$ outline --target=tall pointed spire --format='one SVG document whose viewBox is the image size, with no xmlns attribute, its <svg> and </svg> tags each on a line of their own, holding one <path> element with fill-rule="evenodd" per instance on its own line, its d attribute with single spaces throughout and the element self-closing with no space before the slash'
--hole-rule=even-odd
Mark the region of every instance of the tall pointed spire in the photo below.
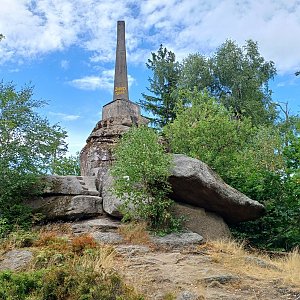
<svg viewBox="0 0 300 300">
<path fill-rule="evenodd" d="M 117 37 L 116 58 L 115 67 L 114 88 L 113 101 L 117 100 L 118 99 L 129 100 L 128 89 L 127 67 L 126 58 L 125 34 L 125 22 L 123 21 L 118 21 L 117 24 Z"/>
</svg>

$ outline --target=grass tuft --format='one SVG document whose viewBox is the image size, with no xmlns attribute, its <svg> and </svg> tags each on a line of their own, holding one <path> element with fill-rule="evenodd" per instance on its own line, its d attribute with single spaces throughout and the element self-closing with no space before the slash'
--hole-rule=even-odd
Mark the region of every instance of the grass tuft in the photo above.
<svg viewBox="0 0 300 300">
<path fill-rule="evenodd" d="M 147 231 L 147 223 L 145 222 L 130 222 L 119 227 L 119 232 L 127 243 L 147 245 L 151 244 L 149 234 Z"/>
</svg>

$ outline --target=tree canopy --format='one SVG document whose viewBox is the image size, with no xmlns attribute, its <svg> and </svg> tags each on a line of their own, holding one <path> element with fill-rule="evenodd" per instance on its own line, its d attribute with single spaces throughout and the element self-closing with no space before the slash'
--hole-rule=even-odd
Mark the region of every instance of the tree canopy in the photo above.
<svg viewBox="0 0 300 300">
<path fill-rule="evenodd" d="M 142 107 L 153 114 L 152 122 L 159 127 L 165 126 L 168 122 L 173 121 L 176 115 L 175 110 L 175 100 L 171 93 L 176 90 L 180 72 L 180 64 L 176 61 L 175 54 L 171 51 L 169 51 L 161 45 L 157 53 L 151 53 L 151 57 L 146 64 L 147 68 L 153 72 L 153 78 L 149 77 L 149 81 L 150 85 L 148 89 L 151 95 L 142 94 L 144 99 L 139 101 Z"/>
<path fill-rule="evenodd" d="M 221 45 L 211 57 L 205 57 L 198 53 L 189 55 L 183 62 L 182 67 L 182 73 L 180 79 L 180 84 L 185 88 L 192 90 L 195 88 L 199 91 L 205 89 L 229 110 L 232 110 L 236 117 L 246 116 L 251 118 L 253 124 L 270 124 L 275 120 L 276 114 L 275 104 L 272 103 L 271 94 L 268 83 L 277 74 L 273 61 L 267 61 L 260 55 L 257 43 L 251 40 L 246 41 L 246 43 L 243 47 L 239 47 L 235 42 L 228 40 Z"/>
</svg>

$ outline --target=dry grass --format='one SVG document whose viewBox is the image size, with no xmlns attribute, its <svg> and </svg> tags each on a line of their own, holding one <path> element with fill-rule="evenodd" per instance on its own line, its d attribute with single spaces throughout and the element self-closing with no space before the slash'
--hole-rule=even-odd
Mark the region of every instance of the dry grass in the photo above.
<svg viewBox="0 0 300 300">
<path fill-rule="evenodd" d="M 282 270 L 281 274 L 283 279 L 285 283 L 291 284 L 299 288 L 300 290 L 300 253 L 298 248 L 296 248 L 285 257 L 284 258 L 274 259 L 275 266 L 276 264 L 280 270 Z"/>
<path fill-rule="evenodd" d="M 292 252 L 288 253 L 285 257 L 275 258 L 271 258 L 258 252 L 249 252 L 244 248 L 244 244 L 235 241 L 221 240 L 219 241 L 210 242 L 201 246 L 201 248 L 207 250 L 213 262 L 217 263 L 233 274 L 236 274 L 240 276 L 249 276 L 258 279 L 262 282 L 266 282 L 279 281 L 283 283 L 288 284 L 300 291 L 300 254 L 298 249 L 296 249 Z"/>
<path fill-rule="evenodd" d="M 42 226 L 38 226 L 34 227 L 34 230 L 39 233 L 48 232 L 54 232 L 58 235 L 60 236 L 67 235 L 72 235 L 72 229 L 70 224 L 68 223 L 50 223 Z"/>
<path fill-rule="evenodd" d="M 97 251 L 89 252 L 84 253 L 82 256 L 78 257 L 78 256 L 74 258 L 74 264 L 81 265 L 84 269 L 88 269 L 92 270 L 96 272 L 101 272 L 103 273 L 105 269 L 108 272 L 114 269 L 114 268 L 116 261 L 116 253 L 113 247 L 105 245 L 102 246 L 97 248 Z"/>
<path fill-rule="evenodd" d="M 149 235 L 147 231 L 147 224 L 144 222 L 130 222 L 132 223 L 125 224 L 119 227 L 118 231 L 122 236 L 127 243 L 138 244 L 146 245 L 150 245 L 151 243 Z"/>
</svg>

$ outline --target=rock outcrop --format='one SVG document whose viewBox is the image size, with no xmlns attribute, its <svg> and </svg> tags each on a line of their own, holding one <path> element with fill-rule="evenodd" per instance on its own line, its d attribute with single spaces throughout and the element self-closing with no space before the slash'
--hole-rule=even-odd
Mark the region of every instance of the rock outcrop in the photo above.
<svg viewBox="0 0 300 300">
<path fill-rule="evenodd" d="M 138 110 L 137 116 L 129 115 L 130 109 L 129 109 L 128 115 L 120 116 L 115 116 L 99 121 L 88 138 L 86 144 L 82 150 L 80 155 L 81 175 L 86 176 L 96 176 L 101 183 L 103 177 L 107 172 L 113 161 L 113 150 L 121 137 L 125 133 L 134 125 L 146 124 L 149 121 L 140 115 Z M 134 107 L 137 105 L 128 100 L 122 100 L 126 107 Z M 110 106 L 114 105 L 114 102 L 110 104 Z"/>
<path fill-rule="evenodd" d="M 45 186 L 43 193 L 45 195 L 84 195 L 99 196 L 99 192 L 97 186 L 96 178 L 92 176 L 60 176 L 51 175 L 43 177 L 43 179 Z"/>
<path fill-rule="evenodd" d="M 172 191 L 171 198 L 176 201 L 189 204 L 198 207 L 204 208 L 205 210 L 213 212 L 224 218 L 225 222 L 234 223 L 256 219 L 264 214 L 265 210 L 264 206 L 258 202 L 251 199 L 227 184 L 210 168 L 204 163 L 198 160 L 179 154 L 174 155 L 173 163 L 174 163 L 169 181 L 172 187 Z"/>
<path fill-rule="evenodd" d="M 45 176 L 43 179 L 45 183 L 45 188 L 41 197 L 26 200 L 26 204 L 30 206 L 34 212 L 43 214 L 47 220 L 74 220 L 90 218 L 103 214 L 102 203 L 102 199 L 99 195 L 96 185 L 96 177 L 78 176 Z"/>
</svg>

